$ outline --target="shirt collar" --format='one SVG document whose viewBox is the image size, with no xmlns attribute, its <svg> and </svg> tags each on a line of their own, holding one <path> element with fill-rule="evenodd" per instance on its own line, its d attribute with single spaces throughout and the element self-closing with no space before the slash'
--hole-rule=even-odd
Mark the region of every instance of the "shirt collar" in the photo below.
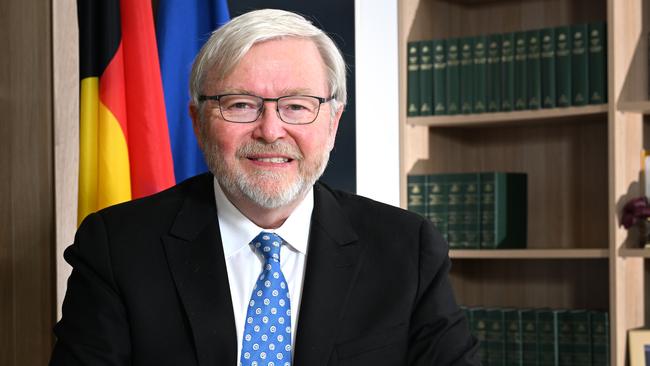
<svg viewBox="0 0 650 366">
<path fill-rule="evenodd" d="M 305 197 L 280 227 L 276 229 L 265 229 L 258 226 L 241 213 L 229 200 L 225 195 L 216 178 L 215 177 L 213 182 L 216 202 L 217 206 L 217 212 L 225 257 L 228 258 L 247 245 L 262 231 L 274 232 L 283 238 L 284 242 L 296 251 L 306 255 L 307 252 L 308 240 L 312 213 L 314 204 L 313 187 L 311 187 Z"/>
</svg>

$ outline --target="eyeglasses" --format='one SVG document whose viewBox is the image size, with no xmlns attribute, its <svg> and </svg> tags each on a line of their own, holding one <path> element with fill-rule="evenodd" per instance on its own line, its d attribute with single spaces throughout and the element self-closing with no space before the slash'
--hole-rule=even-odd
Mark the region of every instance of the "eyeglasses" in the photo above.
<svg viewBox="0 0 650 366">
<path fill-rule="evenodd" d="M 253 95 L 243 94 L 223 94 L 221 95 L 200 95 L 198 99 L 200 102 L 209 101 L 214 101 L 218 103 L 217 107 L 223 119 L 229 122 L 240 123 L 251 123 L 256 121 L 262 113 L 264 109 L 265 102 L 276 102 L 276 111 L 279 118 L 285 123 L 298 125 L 303 124 L 309 124 L 315 121 L 319 113 L 321 104 L 328 102 L 334 99 L 333 97 L 325 98 L 306 95 L 298 95 L 284 96 L 276 98 L 265 98 Z"/>
</svg>

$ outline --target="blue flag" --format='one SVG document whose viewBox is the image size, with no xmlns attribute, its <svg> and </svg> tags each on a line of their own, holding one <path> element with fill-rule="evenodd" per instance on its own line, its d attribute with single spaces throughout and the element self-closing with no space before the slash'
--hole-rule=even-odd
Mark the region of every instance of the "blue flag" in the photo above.
<svg viewBox="0 0 650 366">
<path fill-rule="evenodd" d="M 208 170 L 195 138 L 188 110 L 190 100 L 188 86 L 192 62 L 198 52 L 213 30 L 222 25 L 229 20 L 227 0 L 194 0 L 190 1 L 176 0 L 159 0 L 156 29 L 162 79 L 173 160 L 175 177 L 177 182 Z"/>
</svg>

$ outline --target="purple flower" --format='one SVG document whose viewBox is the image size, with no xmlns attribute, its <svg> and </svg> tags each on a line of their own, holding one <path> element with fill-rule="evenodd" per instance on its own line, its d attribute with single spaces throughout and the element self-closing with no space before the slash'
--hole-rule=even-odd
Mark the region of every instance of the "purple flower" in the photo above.
<svg viewBox="0 0 650 366">
<path fill-rule="evenodd" d="M 650 217 L 650 204 L 647 197 L 643 196 L 642 197 L 638 197 L 627 202 L 623 208 L 622 216 L 620 224 L 621 225 L 628 229 L 637 223 Z"/>
</svg>

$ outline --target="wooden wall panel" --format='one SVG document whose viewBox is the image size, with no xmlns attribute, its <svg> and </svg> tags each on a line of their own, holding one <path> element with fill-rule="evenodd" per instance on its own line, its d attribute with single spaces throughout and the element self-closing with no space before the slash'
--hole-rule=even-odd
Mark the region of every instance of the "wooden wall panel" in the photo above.
<svg viewBox="0 0 650 366">
<path fill-rule="evenodd" d="M 47 364 L 53 343 L 52 330 L 54 318 L 54 281 L 53 262 L 54 232 L 52 126 L 52 79 L 51 14 L 49 1 L 0 1 L 0 364 L 9 366 L 38 365 Z"/>
<path fill-rule="evenodd" d="M 76 0 L 58 0 L 53 3 L 52 25 L 53 31 L 53 51 L 54 149 L 56 225 L 56 248 L 55 252 L 56 272 L 56 298 L 57 320 L 61 315 L 61 305 L 65 292 L 67 280 L 71 272 L 71 268 L 63 258 L 63 250 L 72 243 L 77 226 L 78 167 L 79 145 L 79 62 L 78 27 L 76 22 L 70 22 L 69 19 L 76 19 Z"/>
</svg>

